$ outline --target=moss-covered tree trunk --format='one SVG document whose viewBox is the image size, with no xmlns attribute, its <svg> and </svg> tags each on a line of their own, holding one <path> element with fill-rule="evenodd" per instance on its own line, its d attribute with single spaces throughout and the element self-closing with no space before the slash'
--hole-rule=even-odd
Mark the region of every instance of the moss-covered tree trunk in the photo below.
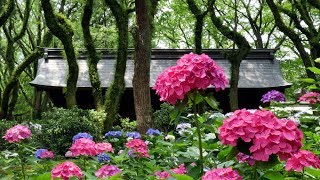
<svg viewBox="0 0 320 180">
<path fill-rule="evenodd" d="M 152 114 L 151 100 L 150 89 L 150 67 L 151 51 L 152 29 L 153 18 L 155 11 L 157 1 L 147 0 L 135 0 L 136 15 L 136 19 L 137 25 L 135 32 L 135 46 L 134 69 L 134 74 L 132 83 L 133 87 L 134 100 L 136 119 L 137 117 L 138 128 L 139 132 L 143 133 L 147 131 L 147 129 L 153 125 Z"/>
<path fill-rule="evenodd" d="M 67 59 L 68 65 L 68 70 L 67 85 L 65 93 L 67 108 L 71 108 L 77 105 L 76 97 L 78 73 L 79 71 L 78 64 L 77 64 L 75 52 L 73 44 L 73 37 L 74 33 L 70 22 L 61 14 L 54 13 L 54 11 L 50 3 L 50 0 L 41 0 L 42 10 L 43 8 L 45 19 L 46 19 L 46 23 L 52 34 L 58 38 L 63 44 Z"/>
<path fill-rule="evenodd" d="M 117 54 L 117 58 L 115 66 L 114 77 L 113 81 L 106 93 L 105 110 L 107 114 L 106 118 L 104 122 L 104 126 L 105 130 L 110 130 L 116 117 L 120 103 L 121 97 L 125 89 L 125 79 L 124 79 L 128 54 L 128 38 L 129 40 L 128 31 L 128 27 L 129 13 L 133 12 L 133 10 L 126 7 L 124 7 L 115 0 L 105 0 L 106 4 L 107 4 L 116 20 L 116 23 L 118 31 L 118 41 Z"/>
<path fill-rule="evenodd" d="M 297 8 L 298 11 L 292 12 L 287 11 L 284 9 L 279 10 L 281 9 L 275 4 L 273 0 L 268 0 L 266 1 L 274 17 L 276 26 L 280 29 L 279 30 L 289 37 L 292 42 L 299 53 L 300 56 L 303 61 L 304 65 L 306 68 L 306 73 L 309 78 L 317 79 L 314 73 L 307 69 L 308 67 L 312 67 L 313 65 L 312 59 L 306 50 L 303 41 L 305 41 L 301 38 L 301 34 L 296 32 L 295 29 L 285 25 L 282 18 L 280 14 L 282 11 L 292 19 L 297 30 L 301 32 L 306 36 L 308 40 L 310 45 L 312 46 L 312 44 L 313 40 L 315 40 L 319 41 L 319 32 L 320 30 L 318 30 L 318 33 L 315 33 L 317 30 L 315 30 L 312 20 L 310 23 L 310 18 L 306 17 L 308 11 L 306 12 L 301 9 Z M 306 22 L 308 28 L 305 28 L 300 25 L 301 21 L 298 19 L 297 12 L 301 12 L 301 19 Z M 296 7 L 295 3 L 298 3 L 298 1 L 296 1 L 291 3 L 295 9 Z M 311 52 L 316 49 L 312 47 L 311 48 Z M 305 0 L 304 3 L 306 3 Z"/>
<path fill-rule="evenodd" d="M 8 27 L 4 26 L 3 25 L 3 30 L 5 34 L 7 40 L 7 44 L 5 54 L 5 61 L 8 69 L 8 73 L 10 77 L 11 78 L 14 74 L 13 75 L 15 68 L 15 59 L 14 55 L 15 51 L 14 45 L 24 36 L 27 29 L 31 8 L 31 0 L 26 0 L 25 2 L 25 6 L 24 13 L 22 17 L 22 26 L 20 30 L 16 33 L 16 31 L 13 31 L 14 27 L 14 22 L 12 18 L 8 21 Z M 11 118 L 17 101 L 18 93 L 18 83 L 16 82 L 13 87 L 11 87 L 10 82 L 11 81 L 9 78 L 9 82 L 7 83 L 2 96 L 1 109 L 1 113 L 4 119 L 5 118 L 9 119 Z"/>
<path fill-rule="evenodd" d="M 202 53 L 202 36 L 203 30 L 204 20 L 206 16 L 208 11 L 202 12 L 201 11 L 199 7 L 198 8 L 194 0 L 187 0 L 187 2 L 189 9 L 192 13 L 194 16 L 196 20 L 194 30 L 194 39 L 195 49 L 195 53 L 200 54 Z"/>
<path fill-rule="evenodd" d="M 231 70 L 230 68 L 231 73 L 230 86 L 229 99 L 230 107 L 231 111 L 238 109 L 238 86 L 240 67 L 241 61 L 247 56 L 250 51 L 251 48 L 247 40 L 239 33 L 224 25 L 220 18 L 217 17 L 215 13 L 214 6 L 215 0 L 209 0 L 208 3 L 208 9 L 210 13 L 210 16 L 211 20 L 217 29 L 226 37 L 231 40 L 235 42 L 238 47 L 238 49 L 232 52 L 227 52 L 226 56 L 229 61 L 230 61 L 231 65 Z"/>
<path fill-rule="evenodd" d="M 6 0 L 8 1 L 4 4 L 3 9 L 4 10 L 0 11 L 0 27 L 1 27 L 5 24 L 7 20 L 10 16 L 12 12 L 14 9 L 14 0 Z"/>
<path fill-rule="evenodd" d="M 100 111 L 103 110 L 103 104 L 102 91 L 100 86 L 100 82 L 97 65 L 99 61 L 99 57 L 98 57 L 90 31 L 90 20 L 92 16 L 93 2 L 93 0 L 87 0 L 84 7 L 84 11 L 82 17 L 82 24 L 81 22 L 83 34 L 85 47 L 86 47 L 88 55 L 88 61 L 89 75 L 92 88 L 92 93 L 96 110 Z"/>
</svg>

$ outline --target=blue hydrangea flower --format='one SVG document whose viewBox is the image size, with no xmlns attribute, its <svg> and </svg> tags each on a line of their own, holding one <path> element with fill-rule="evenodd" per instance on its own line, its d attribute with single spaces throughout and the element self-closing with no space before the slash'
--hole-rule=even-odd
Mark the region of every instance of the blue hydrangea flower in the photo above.
<svg viewBox="0 0 320 180">
<path fill-rule="evenodd" d="M 42 153 L 48 150 L 46 149 L 38 149 L 35 153 L 35 157 L 39 159 L 42 159 L 41 156 Z"/>
<path fill-rule="evenodd" d="M 122 136 L 122 132 L 120 131 L 110 131 L 106 133 L 105 135 L 106 139 L 108 137 L 121 137 Z"/>
<path fill-rule="evenodd" d="M 97 156 L 98 157 L 98 161 L 101 163 L 110 161 L 110 157 L 106 154 L 104 153 L 102 153 Z"/>
<path fill-rule="evenodd" d="M 261 100 L 263 103 L 275 101 L 278 102 L 284 102 L 286 99 L 284 94 L 280 92 L 275 90 L 272 90 L 263 95 Z"/>
<path fill-rule="evenodd" d="M 139 132 L 133 131 L 135 132 L 129 132 L 125 135 L 128 137 L 130 137 L 134 139 L 137 139 L 141 137 Z"/>
<path fill-rule="evenodd" d="M 77 140 L 83 138 L 84 138 L 88 139 L 93 140 L 93 138 L 90 134 L 86 133 L 80 133 L 76 134 L 75 136 L 73 136 L 72 140 L 73 138 L 73 143 Z"/>
<path fill-rule="evenodd" d="M 151 136 L 152 135 L 160 135 L 161 134 L 159 130 L 157 129 L 149 128 L 147 132 L 146 133 L 146 134 Z"/>
</svg>

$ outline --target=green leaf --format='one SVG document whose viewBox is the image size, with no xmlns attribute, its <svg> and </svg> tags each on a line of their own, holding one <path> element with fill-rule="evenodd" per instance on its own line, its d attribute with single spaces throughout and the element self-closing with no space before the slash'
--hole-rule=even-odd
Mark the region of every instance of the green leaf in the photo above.
<svg viewBox="0 0 320 180">
<path fill-rule="evenodd" d="M 177 179 L 175 180 L 193 180 L 193 178 L 187 175 L 178 174 L 175 174 L 171 175 L 175 178 Z"/>
<path fill-rule="evenodd" d="M 320 69 L 315 67 L 309 67 L 308 69 L 313 72 L 319 75 L 320 75 Z"/>
<path fill-rule="evenodd" d="M 51 173 L 47 172 L 49 173 L 42 174 L 38 176 L 34 176 L 29 179 L 31 180 L 46 180 L 51 179 Z"/>
<path fill-rule="evenodd" d="M 120 178 L 121 173 L 119 173 L 115 175 L 110 177 L 109 180 L 121 180 L 123 178 Z"/>
<path fill-rule="evenodd" d="M 83 172 L 83 173 L 87 178 L 91 180 L 92 178 L 92 180 L 97 179 L 97 178 L 88 172 Z"/>
<path fill-rule="evenodd" d="M 269 171 L 267 172 L 262 176 L 270 180 L 284 180 L 284 175 L 279 172 L 273 171 Z"/>
<path fill-rule="evenodd" d="M 182 112 L 183 112 L 187 105 L 187 100 L 185 99 L 182 101 L 177 103 L 175 107 L 172 110 L 169 115 L 171 120 L 170 123 L 171 123 L 177 119 L 178 119 Z"/>
<path fill-rule="evenodd" d="M 314 79 L 310 78 L 301 78 L 300 81 L 308 83 L 316 83 L 316 81 Z"/>
<path fill-rule="evenodd" d="M 305 168 L 305 173 L 309 174 L 313 176 L 317 179 L 320 179 L 320 169 L 309 168 Z"/>
<path fill-rule="evenodd" d="M 205 100 L 210 107 L 216 110 L 219 110 L 218 105 L 219 107 L 219 102 L 212 96 L 214 95 L 210 95 L 203 98 L 205 99 Z"/>
</svg>

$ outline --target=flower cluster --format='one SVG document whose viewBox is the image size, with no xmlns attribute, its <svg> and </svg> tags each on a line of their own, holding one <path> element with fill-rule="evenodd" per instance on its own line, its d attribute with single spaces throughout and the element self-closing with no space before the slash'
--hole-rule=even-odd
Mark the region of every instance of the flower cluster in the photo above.
<svg viewBox="0 0 320 180">
<path fill-rule="evenodd" d="M 105 136 L 106 138 L 111 137 L 115 138 L 120 137 L 122 137 L 122 132 L 120 131 L 110 131 L 106 133 Z"/>
<path fill-rule="evenodd" d="M 142 140 L 138 139 L 135 139 L 131 140 L 126 143 L 126 147 L 133 151 L 133 153 L 138 153 L 139 157 L 149 157 L 148 149 L 147 148 L 147 144 Z"/>
<path fill-rule="evenodd" d="M 114 150 L 115 149 L 113 149 L 111 144 L 109 143 L 103 142 L 101 143 L 97 143 L 95 144 L 95 148 L 97 152 L 97 154 L 103 153 L 104 152 L 112 152 L 113 154 Z"/>
<path fill-rule="evenodd" d="M 208 86 L 213 85 L 216 91 L 223 90 L 228 83 L 228 81 L 222 68 L 217 65 L 210 57 L 205 54 L 200 55 L 191 53 L 190 54 L 186 54 L 179 59 L 176 66 L 172 66 L 164 70 L 164 72 L 159 75 L 153 88 L 160 97 L 160 101 L 166 101 L 171 104 L 175 104 L 177 100 L 181 100 L 184 99 L 185 95 L 192 90 L 206 89 Z"/>
<path fill-rule="evenodd" d="M 153 174 L 158 178 L 156 179 L 166 179 L 171 177 L 170 173 L 166 171 L 157 171 Z M 187 171 L 184 165 L 185 164 L 182 164 L 180 165 L 176 168 L 170 170 L 172 173 L 177 174 L 186 174 Z"/>
<path fill-rule="evenodd" d="M 284 94 L 280 92 L 275 90 L 272 90 L 263 95 L 261 100 L 263 103 L 275 101 L 278 102 L 284 102 L 286 99 Z"/>
<path fill-rule="evenodd" d="M 301 102 L 301 101 L 306 102 L 310 104 L 314 105 L 318 103 L 320 103 L 320 93 L 314 92 L 310 92 L 308 93 L 307 93 L 300 97 L 298 101 Z"/>
<path fill-rule="evenodd" d="M 160 180 L 170 178 L 171 176 L 168 172 L 164 171 L 157 171 L 153 174 L 158 178 L 156 179 L 162 179 Z"/>
<path fill-rule="evenodd" d="M 41 159 L 45 159 L 52 158 L 50 159 L 54 158 L 54 155 L 52 151 L 48 151 L 47 149 L 38 149 L 35 153 L 36 158 Z"/>
<path fill-rule="evenodd" d="M 90 134 L 86 133 L 80 133 L 76 134 L 75 136 L 73 136 L 72 140 L 73 138 L 73 143 L 75 143 L 75 141 L 79 139 L 84 138 L 88 139 L 93 140 L 93 138 Z"/>
<path fill-rule="evenodd" d="M 286 170 L 289 171 L 291 170 L 300 171 L 305 167 L 309 167 L 320 168 L 320 160 L 316 155 L 309 151 L 305 150 L 300 150 L 299 152 L 290 157 L 286 163 Z"/>
<path fill-rule="evenodd" d="M 51 174 L 52 178 L 59 178 L 66 179 L 66 180 L 70 178 L 75 176 L 76 177 L 81 178 L 83 175 L 80 168 L 75 164 L 73 162 L 69 162 L 67 161 L 60 164 L 58 165 L 52 169 Z"/>
<path fill-rule="evenodd" d="M 106 154 L 104 153 L 102 153 L 97 156 L 98 157 L 98 161 L 101 163 L 105 162 L 109 162 L 110 161 L 110 157 Z"/>
<path fill-rule="evenodd" d="M 3 138 L 11 143 L 18 142 L 20 142 L 20 140 L 26 139 L 31 137 L 31 132 L 29 128 L 25 126 L 19 124 L 7 130 L 5 136 L 3 136 Z"/>
<path fill-rule="evenodd" d="M 132 132 L 128 132 L 126 135 L 126 137 L 136 139 L 140 138 L 141 136 L 139 132 L 134 132 L 136 131 Z"/>
<path fill-rule="evenodd" d="M 251 166 L 253 166 L 255 162 L 255 161 L 252 156 L 245 154 L 240 152 L 240 153 L 237 154 L 236 159 L 241 163 L 247 163 Z"/>
<path fill-rule="evenodd" d="M 233 170 L 231 169 L 233 168 L 218 168 L 206 172 L 204 176 L 202 176 L 202 180 L 235 180 L 242 180 L 242 178 L 238 173 L 237 171 Z"/>
<path fill-rule="evenodd" d="M 145 133 L 150 136 L 156 135 L 160 135 L 161 134 L 159 130 L 157 129 L 149 128 L 147 132 Z"/>
<path fill-rule="evenodd" d="M 186 136 L 192 133 L 191 126 L 191 124 L 189 123 L 181 123 L 177 125 L 176 129 L 181 136 Z"/>
<path fill-rule="evenodd" d="M 105 165 L 101 167 L 95 174 L 97 177 L 101 179 L 110 177 L 115 175 L 121 172 L 121 171 L 117 166 L 113 165 Z"/>
<path fill-rule="evenodd" d="M 96 155 L 106 151 L 108 152 L 112 152 L 114 151 L 111 144 L 109 143 L 96 143 L 93 141 L 89 139 L 85 138 L 82 138 L 75 141 L 70 148 L 70 150 L 72 154 L 72 156 L 78 156 L 83 155 L 96 156 Z"/>
<path fill-rule="evenodd" d="M 253 113 L 252 113 L 244 109 L 235 111 L 233 115 L 224 121 L 222 127 L 219 127 L 219 138 L 223 144 L 235 146 L 240 150 L 244 147 L 238 147 L 244 144 L 253 156 L 254 160 L 263 161 L 268 161 L 270 155 L 275 154 L 279 156 L 281 160 L 285 160 L 289 158 L 293 154 L 297 152 L 302 146 L 302 139 L 303 135 L 301 131 L 297 128 L 297 125 L 293 121 L 281 119 L 276 118 L 270 111 L 261 110 L 257 110 Z M 242 151 L 245 153 L 247 151 Z M 245 143 L 238 143 L 243 142 Z"/>
<path fill-rule="evenodd" d="M 176 174 L 186 174 L 187 171 L 184 165 L 185 164 L 182 164 L 177 167 L 178 168 L 171 169 L 171 173 L 172 172 Z"/>
</svg>

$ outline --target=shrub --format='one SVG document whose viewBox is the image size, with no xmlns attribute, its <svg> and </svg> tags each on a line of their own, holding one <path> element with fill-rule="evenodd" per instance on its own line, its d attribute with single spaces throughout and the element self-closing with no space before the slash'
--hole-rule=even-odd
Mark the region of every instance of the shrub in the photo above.
<svg viewBox="0 0 320 180">
<path fill-rule="evenodd" d="M 161 109 L 157 110 L 153 113 L 154 123 L 155 128 L 158 129 L 163 132 L 168 132 L 174 130 L 174 126 L 172 123 L 170 124 L 171 119 L 170 117 L 170 113 L 173 109 L 174 107 L 171 105 L 167 103 L 162 103 L 160 106 Z"/>
<path fill-rule="evenodd" d="M 41 144 L 42 148 L 46 148 L 53 151 L 58 154 L 63 155 L 67 152 L 68 149 L 71 145 L 73 136 L 80 132 L 86 132 L 92 135 L 95 141 L 98 141 L 102 139 L 102 131 L 103 129 L 102 120 L 105 116 L 105 113 L 101 112 L 95 112 L 92 110 L 82 110 L 77 108 L 69 109 L 55 108 L 50 112 L 43 113 L 42 119 L 40 123 L 42 125 L 41 129 L 41 133 L 36 136 L 37 141 Z"/>
</svg>

